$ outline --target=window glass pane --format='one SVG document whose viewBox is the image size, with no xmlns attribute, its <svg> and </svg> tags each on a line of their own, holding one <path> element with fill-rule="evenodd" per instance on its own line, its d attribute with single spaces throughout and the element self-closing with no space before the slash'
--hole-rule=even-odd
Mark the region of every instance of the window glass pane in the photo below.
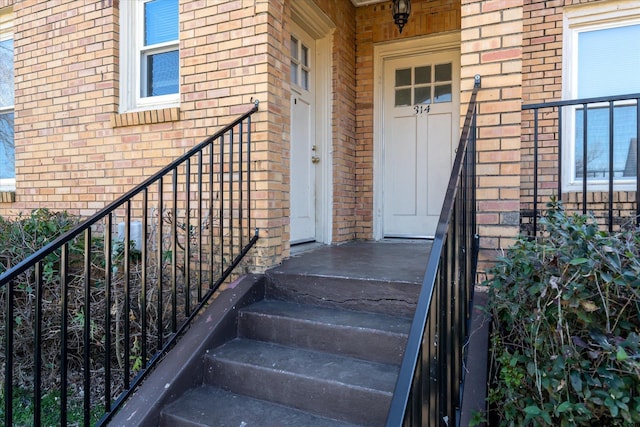
<svg viewBox="0 0 640 427">
<path fill-rule="evenodd" d="M 302 45 L 301 48 L 301 63 L 305 66 L 309 66 L 309 50 L 306 46 Z"/>
<path fill-rule="evenodd" d="M 298 58 L 299 60 L 298 53 L 298 41 L 295 37 L 291 37 L 290 47 L 291 55 L 292 58 L 297 60 Z"/>
<path fill-rule="evenodd" d="M 452 63 L 446 64 L 439 64 L 435 66 L 435 81 L 437 82 L 452 81 Z"/>
<path fill-rule="evenodd" d="M 13 39 L 7 39 L 9 40 L 0 41 L 0 107 L 8 107 L 14 105 L 14 80 L 13 57 Z"/>
<path fill-rule="evenodd" d="M 302 80 L 301 85 L 305 90 L 309 90 L 309 71 L 303 69 L 301 74 L 302 74 L 301 78 Z"/>
<path fill-rule="evenodd" d="M 640 51 L 636 43 L 630 42 L 640 40 L 640 24 L 621 27 L 582 32 L 578 33 L 578 98 L 615 95 L 640 92 L 640 80 L 638 72 L 640 68 Z"/>
<path fill-rule="evenodd" d="M 414 89 L 414 94 L 415 104 L 430 104 L 431 102 L 431 88 L 430 86 L 426 86 L 424 87 L 418 87 Z"/>
<path fill-rule="evenodd" d="M 178 40 L 178 0 L 153 0 L 144 4 L 145 38 L 145 47 L 159 43 Z"/>
<path fill-rule="evenodd" d="M 613 169 L 614 177 L 635 177 L 636 171 L 636 120 L 637 114 L 635 105 L 614 106 L 613 158 Z M 609 178 L 609 111 L 608 107 L 588 109 L 587 140 L 587 180 L 600 180 Z M 575 171 L 575 178 L 581 181 L 583 174 L 584 152 L 583 123 L 584 111 L 579 108 L 576 112 L 575 140 L 576 144 Z"/>
<path fill-rule="evenodd" d="M 395 105 L 396 107 L 403 106 L 408 106 L 412 105 L 411 102 L 411 91 L 410 87 L 405 89 L 396 89 L 395 92 Z"/>
<path fill-rule="evenodd" d="M 13 111 L 9 113 L 0 114 L 0 179 L 10 179 L 15 178 L 14 135 L 14 116 Z"/>
<path fill-rule="evenodd" d="M 422 67 L 416 67 L 415 70 L 415 74 L 414 81 L 415 79 L 415 84 L 426 84 L 431 83 L 431 66 L 426 66 Z"/>
<path fill-rule="evenodd" d="M 437 85 L 435 88 L 434 95 L 435 103 L 439 103 L 450 102 L 452 101 L 452 84 L 447 84 L 445 85 Z"/>
<path fill-rule="evenodd" d="M 396 70 L 395 75 L 395 86 L 397 87 L 402 86 L 406 86 L 411 85 L 411 70 L 410 68 L 408 69 L 402 69 Z"/>
<path fill-rule="evenodd" d="M 178 51 L 171 51 L 163 53 L 149 55 L 147 58 L 147 96 L 155 96 L 178 93 L 179 91 L 179 75 L 178 66 L 179 58 Z"/>
<path fill-rule="evenodd" d="M 291 71 L 290 69 L 291 77 L 291 83 L 296 84 L 298 84 L 298 64 L 293 61 L 291 61 Z"/>
</svg>

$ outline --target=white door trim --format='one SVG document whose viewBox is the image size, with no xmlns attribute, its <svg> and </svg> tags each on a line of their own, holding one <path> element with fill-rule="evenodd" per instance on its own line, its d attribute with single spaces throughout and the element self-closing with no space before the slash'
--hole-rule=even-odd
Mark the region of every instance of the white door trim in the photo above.
<svg viewBox="0 0 640 427">
<path fill-rule="evenodd" d="M 336 26 L 318 7 L 312 0 L 297 0 L 292 2 L 292 21 L 316 40 L 315 77 L 316 89 L 315 93 L 316 131 L 315 136 L 319 150 L 320 161 L 316 169 L 316 241 L 325 244 L 330 244 L 332 239 L 333 203 L 333 188 L 332 157 L 333 153 L 332 138 L 332 106 L 331 101 L 333 92 L 332 81 L 332 57 L 333 35 Z"/>
<path fill-rule="evenodd" d="M 434 36 L 422 37 L 405 41 L 392 42 L 374 45 L 374 118 L 373 141 L 374 145 L 373 198 L 373 240 L 379 240 L 383 238 L 383 199 L 382 195 L 383 179 L 383 145 L 384 125 L 383 121 L 384 113 L 383 97 L 384 93 L 383 82 L 383 72 L 385 60 L 403 56 L 435 53 L 441 51 L 456 49 L 460 49 L 460 32 L 453 32 Z"/>
</svg>

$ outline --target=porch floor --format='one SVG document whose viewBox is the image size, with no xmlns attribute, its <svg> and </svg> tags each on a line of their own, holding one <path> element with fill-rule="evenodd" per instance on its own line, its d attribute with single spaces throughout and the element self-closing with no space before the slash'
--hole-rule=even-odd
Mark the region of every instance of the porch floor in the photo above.
<svg viewBox="0 0 640 427">
<path fill-rule="evenodd" d="M 292 256 L 273 270 L 281 273 L 382 281 L 421 285 L 432 244 L 431 240 L 389 240 L 378 241 L 355 241 L 339 245 L 325 246 L 303 245 L 292 247 Z"/>
</svg>

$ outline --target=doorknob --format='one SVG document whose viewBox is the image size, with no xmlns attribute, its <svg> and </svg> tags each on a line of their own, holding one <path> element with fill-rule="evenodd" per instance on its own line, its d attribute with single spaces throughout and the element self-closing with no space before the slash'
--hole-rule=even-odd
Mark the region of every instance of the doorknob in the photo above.
<svg viewBox="0 0 640 427">
<path fill-rule="evenodd" d="M 314 156 L 311 157 L 311 160 L 313 164 L 315 164 L 319 163 L 320 159 L 319 157 L 314 155 Z"/>
</svg>

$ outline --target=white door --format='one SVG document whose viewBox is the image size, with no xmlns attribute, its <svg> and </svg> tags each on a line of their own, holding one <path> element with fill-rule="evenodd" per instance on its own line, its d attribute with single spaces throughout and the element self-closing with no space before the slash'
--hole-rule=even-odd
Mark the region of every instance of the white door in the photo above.
<svg viewBox="0 0 640 427">
<path fill-rule="evenodd" d="M 454 51 L 388 59 L 384 61 L 383 77 L 383 237 L 433 237 L 441 210 L 460 132 L 459 113 L 459 52 Z"/>
<path fill-rule="evenodd" d="M 291 38 L 291 122 L 290 179 L 290 237 L 291 243 L 300 243 L 316 240 L 316 165 L 319 161 L 319 150 L 316 144 L 315 119 L 316 121 L 313 63 L 315 56 L 315 41 L 295 25 Z"/>
</svg>

